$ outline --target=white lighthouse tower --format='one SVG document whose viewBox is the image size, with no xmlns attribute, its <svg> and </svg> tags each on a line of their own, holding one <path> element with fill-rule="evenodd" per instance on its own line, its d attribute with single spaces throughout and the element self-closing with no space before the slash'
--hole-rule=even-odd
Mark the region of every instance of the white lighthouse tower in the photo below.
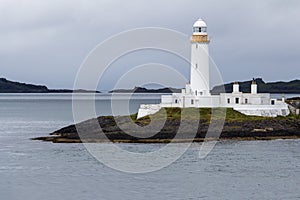
<svg viewBox="0 0 300 200">
<path fill-rule="evenodd" d="M 193 28 L 193 34 L 191 38 L 191 63 L 190 86 L 192 91 L 195 96 L 201 96 L 205 95 L 205 96 L 210 94 L 209 75 L 209 50 L 208 46 L 209 44 L 209 40 L 207 32 L 207 26 L 205 22 L 200 18 L 194 23 Z"/>
</svg>

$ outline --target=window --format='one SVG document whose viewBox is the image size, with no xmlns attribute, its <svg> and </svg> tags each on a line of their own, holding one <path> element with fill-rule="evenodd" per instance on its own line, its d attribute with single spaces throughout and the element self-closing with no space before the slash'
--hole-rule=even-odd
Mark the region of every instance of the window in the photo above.
<svg viewBox="0 0 300 200">
<path fill-rule="evenodd" d="M 175 99 L 175 103 L 177 104 L 178 103 L 178 99 Z"/>
<path fill-rule="evenodd" d="M 195 92 L 196 97 L 198 93 L 197 94 L 197 89 Z"/>
<path fill-rule="evenodd" d="M 229 104 L 231 103 L 230 98 L 227 99 L 227 100 L 228 105 Z"/>
<path fill-rule="evenodd" d="M 275 105 L 275 100 L 271 100 L 271 105 Z"/>
<path fill-rule="evenodd" d="M 198 48 L 198 44 L 196 44 L 196 50 Z"/>
<path fill-rule="evenodd" d="M 207 32 L 207 28 L 205 27 L 194 27 L 193 30 L 193 32 L 201 32 L 206 33 Z"/>
<path fill-rule="evenodd" d="M 245 99 L 245 104 L 248 104 L 248 99 Z"/>
<path fill-rule="evenodd" d="M 198 67 L 198 64 L 196 62 L 195 66 L 197 70 Z"/>
<path fill-rule="evenodd" d="M 203 94 L 203 92 L 200 92 L 201 97 Z"/>
<path fill-rule="evenodd" d="M 192 98 L 191 102 L 192 106 L 194 104 L 194 100 Z"/>
<path fill-rule="evenodd" d="M 239 98 L 236 98 L 235 100 L 236 104 L 239 104 Z"/>
</svg>

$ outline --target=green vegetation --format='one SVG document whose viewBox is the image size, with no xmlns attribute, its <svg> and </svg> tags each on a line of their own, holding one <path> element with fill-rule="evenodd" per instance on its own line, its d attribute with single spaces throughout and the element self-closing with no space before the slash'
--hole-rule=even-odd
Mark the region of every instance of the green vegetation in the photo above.
<svg viewBox="0 0 300 200">
<path fill-rule="evenodd" d="M 144 117 L 140 119 L 136 120 L 137 114 L 131 115 L 131 118 L 136 122 L 140 123 L 145 124 L 149 123 L 152 120 L 161 120 L 165 118 L 165 113 L 167 113 L 167 118 L 170 119 L 177 120 L 181 120 L 181 117 L 185 116 L 184 120 L 202 120 L 206 121 L 215 120 L 220 120 L 224 119 L 228 122 L 256 121 L 261 120 L 277 119 L 275 118 L 264 117 L 254 116 L 248 116 L 236 111 L 231 108 L 217 108 L 213 109 L 209 108 L 182 108 L 184 109 L 178 108 L 163 108 L 158 112 L 152 115 Z M 287 117 L 290 118 L 295 119 L 299 119 L 299 116 L 291 115 Z M 285 117 L 277 117 L 278 119 L 283 118 L 287 118 Z M 213 119 L 211 119 L 212 117 L 213 115 Z"/>
<path fill-rule="evenodd" d="M 300 120 L 300 115 L 290 114 L 290 115 L 286 117 L 284 117 L 280 116 L 282 117 L 278 117 L 278 118 L 289 119 L 295 119 Z"/>
</svg>

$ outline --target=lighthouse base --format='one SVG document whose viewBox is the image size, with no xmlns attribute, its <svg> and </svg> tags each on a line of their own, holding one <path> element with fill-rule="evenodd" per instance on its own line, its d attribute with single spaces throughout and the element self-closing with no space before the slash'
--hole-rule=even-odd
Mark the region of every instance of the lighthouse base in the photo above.
<svg viewBox="0 0 300 200">
<path fill-rule="evenodd" d="M 141 105 L 139 109 L 137 118 L 139 118 L 156 113 L 162 108 L 172 107 L 187 108 L 219 108 L 231 108 L 246 115 L 253 116 L 275 117 L 280 116 L 286 116 L 290 114 L 290 111 L 287 104 L 283 100 L 271 99 L 269 94 L 265 93 L 257 94 L 253 94 L 238 92 L 234 93 L 222 93 L 219 95 L 205 95 L 203 96 L 187 95 L 183 93 L 174 93 L 171 95 L 162 95 L 160 104 Z"/>
</svg>

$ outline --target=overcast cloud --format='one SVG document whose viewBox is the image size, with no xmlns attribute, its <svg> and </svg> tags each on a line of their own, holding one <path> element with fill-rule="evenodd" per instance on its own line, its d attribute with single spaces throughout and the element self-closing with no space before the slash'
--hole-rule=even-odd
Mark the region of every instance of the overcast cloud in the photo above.
<svg viewBox="0 0 300 200">
<path fill-rule="evenodd" d="M 263 0 L 245 1 L 231 0 L 225 1 L 209 0 L 205 1 L 199 0 L 153 0 L 149 1 L 143 0 L 56 0 L 0 0 L 0 77 L 5 77 L 14 80 L 38 84 L 44 84 L 51 88 L 72 88 L 76 73 L 82 62 L 89 52 L 99 43 L 109 37 L 122 31 L 134 28 L 147 27 L 161 27 L 175 30 L 191 36 L 192 26 L 195 20 L 200 17 L 207 21 L 209 34 L 211 37 L 210 54 L 218 66 L 225 82 L 240 80 L 247 80 L 253 77 L 261 77 L 268 81 L 299 79 L 300 51 L 300 0 Z M 101 89 L 109 89 L 113 86 L 108 82 L 101 86 Z M 188 65 L 181 72 L 188 78 Z"/>
</svg>

